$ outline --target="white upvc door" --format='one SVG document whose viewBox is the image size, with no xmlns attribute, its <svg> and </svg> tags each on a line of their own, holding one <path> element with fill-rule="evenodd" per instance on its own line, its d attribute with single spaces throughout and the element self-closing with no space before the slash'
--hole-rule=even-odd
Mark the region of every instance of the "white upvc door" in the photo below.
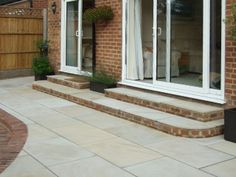
<svg viewBox="0 0 236 177">
<path fill-rule="evenodd" d="M 83 13 L 83 0 L 62 0 L 61 26 L 61 71 L 63 72 L 80 75 L 91 75 L 91 73 L 89 72 L 83 71 L 82 66 L 82 60 L 83 62 L 82 53 L 83 25 L 82 17 Z"/>
<path fill-rule="evenodd" d="M 171 82 L 171 27 L 171 0 L 166 0 L 166 15 L 165 19 L 166 23 L 165 24 L 166 29 L 165 34 L 160 35 L 165 35 L 166 41 L 165 58 L 166 56 L 165 73 L 165 79 L 159 80 L 157 78 L 158 66 L 157 62 L 158 58 L 158 48 L 160 47 L 158 44 L 160 34 L 160 30 L 163 33 L 163 31 L 160 26 L 157 25 L 159 21 L 157 12 L 159 8 L 158 5 L 158 0 L 154 0 L 154 27 L 153 38 L 154 46 L 156 46 L 154 49 L 153 61 L 154 61 L 153 71 L 154 71 L 153 83 L 160 88 L 164 88 L 170 91 L 179 92 L 177 91 L 188 93 L 194 93 L 203 94 L 208 92 L 209 90 L 209 55 L 209 32 L 210 28 L 209 27 L 210 5 L 210 1 L 203 0 L 203 54 L 202 71 L 203 69 L 202 76 L 203 81 L 202 83 L 203 87 L 196 87 L 187 85 L 183 85 L 174 83 Z"/>
<path fill-rule="evenodd" d="M 222 0 L 222 45 L 221 52 L 222 50 L 221 69 L 221 90 L 217 90 L 209 88 L 210 82 L 210 24 L 210 0 L 200 0 L 203 1 L 203 34 L 202 38 L 203 40 L 202 55 L 203 53 L 202 62 L 202 87 L 198 87 L 187 85 L 172 83 L 170 77 L 171 79 L 171 29 L 171 0 L 166 0 L 166 34 L 164 34 L 166 37 L 166 68 L 165 81 L 158 80 L 157 77 L 158 67 L 157 63 L 158 55 L 157 57 L 158 49 L 158 42 L 160 34 L 160 28 L 158 25 L 158 16 L 157 12 L 158 8 L 158 0 L 154 0 L 154 20 L 153 25 L 154 23 L 153 32 L 154 52 L 153 59 L 154 63 L 153 68 L 153 85 L 161 90 L 165 90 L 167 92 L 187 97 L 191 96 L 197 98 L 213 101 L 211 100 L 217 100 L 217 102 L 224 102 L 224 66 L 225 50 L 224 46 L 225 40 L 225 26 L 224 22 L 225 16 L 225 0 Z"/>
<path fill-rule="evenodd" d="M 210 88 L 210 40 L 211 28 L 210 24 L 211 10 L 211 0 L 201 0 L 203 12 L 202 13 L 202 69 L 202 81 L 201 86 L 193 86 L 185 84 L 180 84 L 172 82 L 171 69 L 172 65 L 171 61 L 171 57 L 172 27 L 172 4 L 173 0 L 165 0 L 166 5 L 165 18 L 165 31 L 160 26 L 158 12 L 158 7 L 160 0 L 153 0 L 153 82 L 149 83 L 127 79 L 127 49 L 127 40 L 129 37 L 127 30 L 128 26 L 128 22 L 127 18 L 128 14 L 128 6 L 129 0 L 123 0 L 123 50 L 122 54 L 123 58 L 122 77 L 122 83 L 126 85 L 167 93 L 203 100 L 219 103 L 224 103 L 224 91 L 225 87 L 224 83 L 225 79 L 225 24 L 225 11 L 226 1 L 222 0 L 221 3 L 222 8 L 221 11 L 222 12 L 221 19 L 221 61 L 221 85 L 219 90 Z M 159 43 L 161 36 L 165 35 L 165 51 L 164 49 L 165 57 L 165 79 L 158 79 L 158 52 L 160 45 Z"/>
</svg>

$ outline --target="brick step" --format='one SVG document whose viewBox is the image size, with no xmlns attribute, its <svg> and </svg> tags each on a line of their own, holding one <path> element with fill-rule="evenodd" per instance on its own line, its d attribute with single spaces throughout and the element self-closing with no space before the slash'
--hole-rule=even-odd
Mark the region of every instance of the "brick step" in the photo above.
<svg viewBox="0 0 236 177">
<path fill-rule="evenodd" d="M 183 100 L 176 98 L 160 95 L 152 93 L 148 93 L 144 91 L 134 90 L 136 89 L 125 88 L 119 87 L 121 88 L 108 89 L 106 90 L 105 95 L 108 97 L 119 100 L 139 105 L 157 110 L 173 114 L 200 121 L 205 122 L 215 120 L 223 119 L 224 115 L 224 109 L 216 106 L 207 105 L 202 103 L 199 103 L 191 101 Z"/>
<path fill-rule="evenodd" d="M 66 86 L 73 88 L 80 89 L 84 89 L 89 88 L 89 82 L 86 78 L 77 76 L 73 76 L 59 75 L 54 75 L 50 76 L 47 76 L 47 80 L 50 82 Z"/>
<path fill-rule="evenodd" d="M 68 100 L 78 104 L 92 108 L 124 119 L 131 121 L 153 128 L 176 136 L 180 136 L 192 138 L 199 138 L 210 137 L 222 134 L 223 132 L 223 120 L 217 120 L 206 122 L 202 122 L 195 120 L 193 120 L 171 114 L 148 108 L 142 106 L 129 103 L 106 97 L 102 94 L 85 89 L 80 90 L 56 84 L 46 81 L 38 81 L 32 84 L 33 89 Z"/>
</svg>

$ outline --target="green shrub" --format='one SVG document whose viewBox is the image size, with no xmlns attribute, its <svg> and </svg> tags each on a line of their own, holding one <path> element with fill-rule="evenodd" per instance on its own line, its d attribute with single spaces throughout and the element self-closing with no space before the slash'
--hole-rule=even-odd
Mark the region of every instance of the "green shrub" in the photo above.
<svg viewBox="0 0 236 177">
<path fill-rule="evenodd" d="M 40 52 L 40 55 L 45 56 L 49 55 L 48 54 L 48 41 L 46 40 L 40 39 L 42 40 L 37 41 L 37 44 L 36 45 Z"/>
<path fill-rule="evenodd" d="M 116 79 L 114 77 L 110 76 L 103 72 L 97 72 L 95 73 L 94 73 L 92 77 L 91 76 L 90 81 L 104 84 L 108 85 L 112 85 L 117 83 Z"/>
<path fill-rule="evenodd" d="M 227 17 L 225 21 L 226 23 L 229 27 L 231 38 L 232 40 L 236 41 L 236 3 L 232 1 L 231 4 L 230 8 L 231 12 L 229 13 L 231 13 L 229 17 Z"/>
<path fill-rule="evenodd" d="M 48 75 L 53 73 L 53 71 L 52 67 L 51 67 L 49 62 L 48 57 L 44 56 L 38 56 L 34 58 L 33 61 L 32 68 L 36 76 L 37 75 Z"/>
<path fill-rule="evenodd" d="M 111 7 L 107 6 L 101 6 L 103 7 L 99 7 L 88 9 L 84 12 L 83 16 L 85 20 L 91 23 L 104 22 L 106 22 L 113 19 L 114 15 L 112 10 Z"/>
</svg>

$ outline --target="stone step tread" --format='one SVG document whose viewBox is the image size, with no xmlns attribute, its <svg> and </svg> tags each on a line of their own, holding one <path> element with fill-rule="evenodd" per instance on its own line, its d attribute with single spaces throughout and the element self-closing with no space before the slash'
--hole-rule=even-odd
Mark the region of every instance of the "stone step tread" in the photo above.
<svg viewBox="0 0 236 177">
<path fill-rule="evenodd" d="M 128 113 L 129 113 L 136 116 L 143 117 L 146 119 L 157 121 L 161 123 L 167 124 L 171 126 L 188 129 L 205 129 L 212 128 L 223 125 L 223 120 L 217 120 L 206 122 L 202 122 L 195 120 L 193 120 L 179 116 L 159 111 L 141 106 L 133 104 L 106 97 L 103 94 L 91 91 L 88 89 L 83 90 L 83 91 L 75 89 L 70 88 L 65 86 L 59 85 L 46 81 L 42 81 L 38 82 L 38 81 L 33 84 L 36 85 L 41 86 L 45 88 L 54 90 L 58 92 L 67 94 L 80 99 L 85 100 L 98 105 L 103 106 Z"/>
<path fill-rule="evenodd" d="M 49 88 L 56 91 L 62 92 L 67 94 L 71 94 L 76 93 L 83 92 L 83 90 L 81 90 L 65 86 L 57 84 L 44 80 L 42 81 L 37 81 L 32 84 L 36 84 L 44 87 Z"/>
<path fill-rule="evenodd" d="M 119 94 L 131 97 L 133 97 L 147 101 L 156 102 L 154 103 L 160 104 L 164 104 L 173 106 L 184 109 L 189 110 L 196 112 L 203 113 L 210 113 L 215 112 L 222 111 L 225 109 L 214 106 L 213 106 L 195 102 L 183 100 L 166 96 L 150 93 L 145 92 L 127 88 L 121 88 L 123 87 L 119 88 L 107 89 L 106 92 L 110 92 Z"/>
<path fill-rule="evenodd" d="M 52 76 L 47 76 L 48 78 L 52 78 L 60 80 L 65 80 L 71 82 L 77 82 L 78 84 L 89 83 L 89 81 L 82 78 L 75 77 L 71 76 L 61 75 L 50 75 Z"/>
</svg>

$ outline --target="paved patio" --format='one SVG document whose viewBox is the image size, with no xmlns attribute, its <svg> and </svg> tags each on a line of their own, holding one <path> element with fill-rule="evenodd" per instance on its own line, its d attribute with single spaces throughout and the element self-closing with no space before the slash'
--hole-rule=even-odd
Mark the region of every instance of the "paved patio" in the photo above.
<svg viewBox="0 0 236 177">
<path fill-rule="evenodd" d="M 211 177 L 215 176 L 222 177 L 236 177 L 236 144 L 224 141 L 222 136 L 204 139 L 189 139 L 176 137 L 111 116 L 58 98 L 41 93 L 31 89 L 31 85 L 33 78 L 27 77 L 0 81 L 0 108 L 5 110 L 24 122 L 28 126 L 29 136 L 23 150 L 16 159 L 0 176 L 5 177 L 112 177 Z"/>
</svg>

